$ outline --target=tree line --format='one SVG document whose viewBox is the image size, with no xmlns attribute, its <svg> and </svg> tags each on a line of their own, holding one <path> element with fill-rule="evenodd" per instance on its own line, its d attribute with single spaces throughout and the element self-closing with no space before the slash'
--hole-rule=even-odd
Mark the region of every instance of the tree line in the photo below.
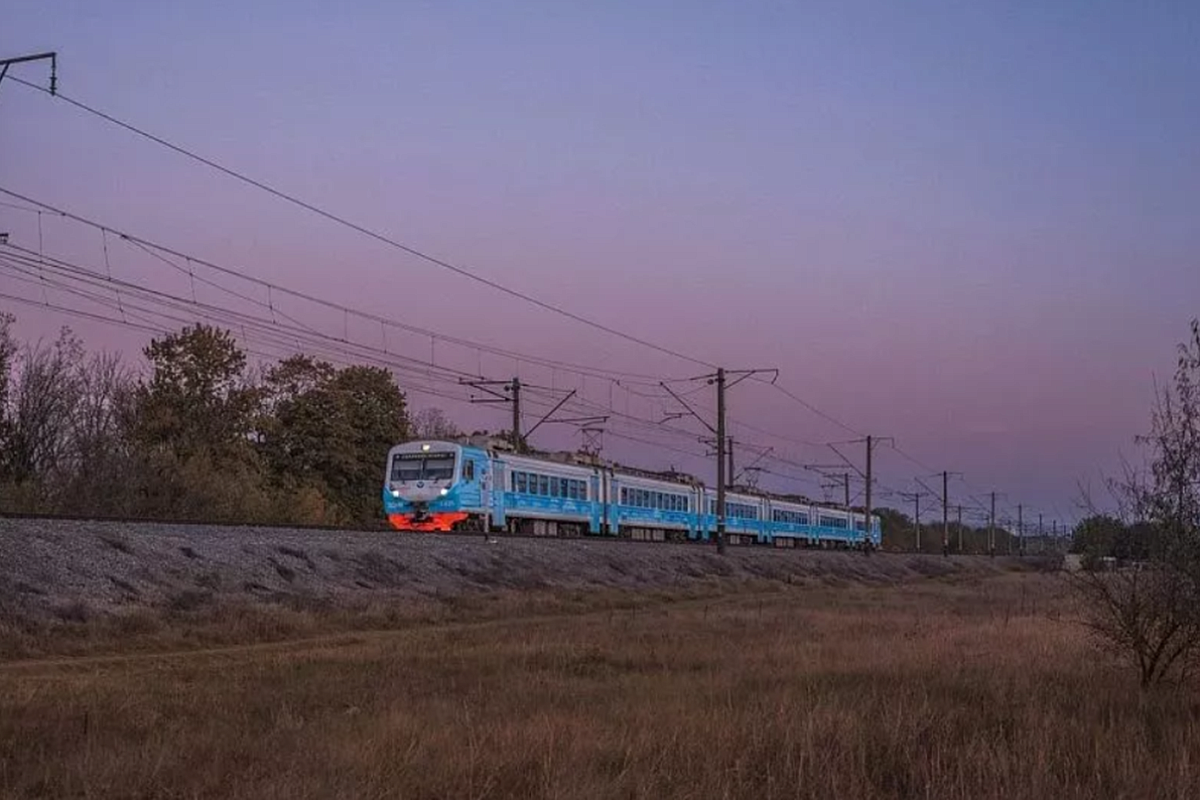
<svg viewBox="0 0 1200 800">
<path fill-rule="evenodd" d="M 922 516 L 918 546 L 917 530 L 910 516 L 898 510 L 885 507 L 874 508 L 872 512 L 880 517 L 883 540 L 885 549 L 933 554 L 942 554 L 944 529 L 940 518 L 941 508 L 939 504 L 935 510 L 937 518 Z M 989 531 L 987 525 L 974 525 L 964 522 L 961 526 L 962 552 L 968 554 L 989 554 Z M 995 522 L 991 534 L 997 555 L 1020 553 L 1020 537 L 999 522 Z M 953 554 L 959 553 L 960 527 L 956 518 L 956 511 L 952 507 L 948 528 L 948 551 Z M 1028 552 L 1034 544 L 1034 537 L 1025 536 L 1025 544 Z M 1049 547 L 1046 541 L 1038 541 L 1037 547 Z"/>
<path fill-rule="evenodd" d="M 265 367 L 252 368 L 230 332 L 200 323 L 152 340 L 143 350 L 148 370 L 135 370 L 113 353 L 88 353 L 67 327 L 53 343 L 19 344 L 12 335 L 13 317 L 0 314 L 0 508 L 9 512 L 83 514 L 167 519 L 370 526 L 379 524 L 382 512 L 379 496 L 387 450 L 422 425 L 449 425 L 436 409 L 410 419 L 405 394 L 385 368 L 357 365 L 340 368 L 306 355 L 296 355 Z"/>
</svg>

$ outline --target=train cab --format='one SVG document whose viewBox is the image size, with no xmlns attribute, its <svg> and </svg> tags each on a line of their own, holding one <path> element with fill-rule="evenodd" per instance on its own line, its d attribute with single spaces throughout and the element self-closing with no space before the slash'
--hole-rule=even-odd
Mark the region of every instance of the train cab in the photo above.
<svg viewBox="0 0 1200 800">
<path fill-rule="evenodd" d="M 489 459 L 485 451 L 445 441 L 416 441 L 394 446 L 388 456 L 383 495 L 384 509 L 390 524 L 398 530 L 447 531 L 468 527 L 471 521 L 481 519 L 486 512 L 486 490 Z"/>
</svg>

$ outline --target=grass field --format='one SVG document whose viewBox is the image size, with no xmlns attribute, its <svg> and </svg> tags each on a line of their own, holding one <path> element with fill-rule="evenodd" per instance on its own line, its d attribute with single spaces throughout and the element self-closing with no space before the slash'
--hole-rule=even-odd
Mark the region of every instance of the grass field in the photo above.
<svg viewBox="0 0 1200 800">
<path fill-rule="evenodd" d="M 1200 703 L 1194 692 L 1177 688 L 1142 696 L 1132 675 L 1096 655 L 1073 620 L 1070 600 L 1057 576 L 1028 572 L 987 579 L 935 579 L 887 587 L 728 586 L 722 596 L 614 595 L 479 599 L 450 613 L 379 618 L 292 611 L 275 629 L 254 616 L 267 638 L 303 640 L 244 645 L 257 636 L 245 613 L 228 617 L 244 627 L 221 634 L 221 617 L 143 625 L 116 638 L 105 628 L 79 650 L 105 654 L 0 664 L 0 793 L 7 797 L 453 798 L 1130 797 L 1200 797 Z M 184 642 L 206 649 L 154 655 L 141 651 Z M 192 623 L 201 634 L 176 630 Z"/>
</svg>

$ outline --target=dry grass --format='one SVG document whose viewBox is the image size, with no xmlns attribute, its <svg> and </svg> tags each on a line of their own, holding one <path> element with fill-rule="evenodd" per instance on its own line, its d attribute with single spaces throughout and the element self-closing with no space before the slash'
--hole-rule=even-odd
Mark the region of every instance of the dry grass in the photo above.
<svg viewBox="0 0 1200 800">
<path fill-rule="evenodd" d="M 601 597 L 599 611 L 586 611 L 590 597 L 575 597 L 481 620 L 427 618 L 392 630 L 362 630 L 299 644 L 234 649 L 186 655 L 0 666 L 0 792 L 3 796 L 473 798 L 969 797 L 973 798 L 1194 797 L 1200 794 L 1200 699 L 1190 689 L 1140 696 L 1133 676 L 1098 661 L 1069 617 L 1070 605 L 1053 575 L 1015 574 L 976 583 L 935 580 L 892 587 L 742 589 L 720 598 L 643 597 L 638 604 Z"/>
</svg>

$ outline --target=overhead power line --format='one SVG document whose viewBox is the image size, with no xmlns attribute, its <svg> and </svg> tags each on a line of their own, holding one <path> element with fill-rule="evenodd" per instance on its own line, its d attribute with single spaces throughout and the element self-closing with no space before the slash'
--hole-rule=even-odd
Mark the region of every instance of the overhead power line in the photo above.
<svg viewBox="0 0 1200 800">
<path fill-rule="evenodd" d="M 263 288 L 376 324 L 380 324 L 413 334 L 435 338 L 458 346 L 549 368 L 557 369 L 603 380 L 627 379 L 640 385 L 656 386 L 660 378 L 644 374 L 583 365 L 537 356 L 449 335 L 350 307 L 343 304 L 261 279 L 241 270 L 219 264 L 207 259 L 186 253 L 151 240 L 74 213 L 49 203 L 0 186 L 1 193 L 63 218 L 107 234 L 111 234 L 145 251 L 183 274 L 195 274 L 166 258 L 163 254 L 182 260 L 191 267 L 200 266 Z M 208 283 L 222 291 L 237 294 L 227 288 L 215 283 Z"/>
<path fill-rule="evenodd" d="M 56 93 L 56 97 L 77 108 L 228 176 L 294 205 L 421 260 L 556 314 L 630 342 L 700 366 L 715 368 L 714 364 L 601 323 L 478 274 L 464 267 L 435 256 L 285 192 L 271 185 L 205 157 L 136 126 L 61 93 Z M 14 77 L 11 79 L 27 87 L 47 94 L 51 92 L 33 83 Z"/>
</svg>

